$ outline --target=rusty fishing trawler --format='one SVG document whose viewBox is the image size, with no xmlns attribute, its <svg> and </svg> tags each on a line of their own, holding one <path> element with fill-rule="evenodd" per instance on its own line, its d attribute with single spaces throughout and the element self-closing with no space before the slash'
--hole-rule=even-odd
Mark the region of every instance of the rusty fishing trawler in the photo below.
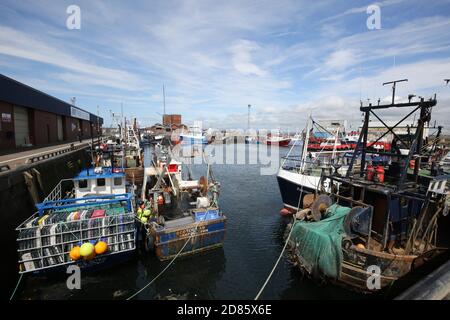
<svg viewBox="0 0 450 320">
<path fill-rule="evenodd" d="M 448 250 L 448 245 L 444 240 L 440 226 L 448 223 L 449 200 L 447 183 L 450 176 L 439 164 L 441 160 L 438 154 L 446 155 L 434 140 L 427 144 L 424 138 L 424 126 L 431 121 L 431 112 L 437 103 L 436 96 L 428 100 L 411 101 L 413 96 L 405 103 L 394 103 L 396 80 L 393 84 L 393 96 L 392 103 L 384 105 L 361 105 L 360 109 L 364 114 L 364 124 L 348 169 L 345 174 L 340 174 L 337 168 L 329 168 L 322 171 L 321 182 L 318 192 L 303 203 L 303 207 L 296 215 L 287 240 L 294 263 L 306 274 L 317 280 L 332 282 L 360 292 L 374 292 L 367 284 L 369 277 L 375 273 L 380 279 L 380 289 L 385 288 Z M 374 150 L 367 147 L 369 121 L 373 116 L 386 126 L 386 132 L 378 138 L 381 139 L 390 134 L 393 140 L 389 151 Z M 395 132 L 395 128 L 415 113 L 419 114 L 415 131 L 406 137 L 400 137 Z M 410 112 L 393 127 L 388 127 L 378 114 L 380 110 L 385 113 L 394 110 L 407 110 Z M 388 158 L 388 163 L 371 161 L 367 155 L 374 154 Z M 359 168 L 355 170 L 354 163 L 359 156 L 361 160 Z"/>
<path fill-rule="evenodd" d="M 144 243 L 146 251 L 155 253 L 160 260 L 167 260 L 179 256 L 191 255 L 222 246 L 225 238 L 226 226 L 226 217 L 219 208 L 219 198 L 220 184 L 216 180 L 210 166 L 208 165 L 206 177 L 202 176 L 198 179 L 193 179 L 189 168 L 186 180 L 183 176 L 183 163 L 172 157 L 169 145 L 157 144 L 153 151 L 152 165 L 145 169 L 144 181 L 140 204 L 144 217 L 138 215 L 142 223 L 140 235 Z"/>
</svg>

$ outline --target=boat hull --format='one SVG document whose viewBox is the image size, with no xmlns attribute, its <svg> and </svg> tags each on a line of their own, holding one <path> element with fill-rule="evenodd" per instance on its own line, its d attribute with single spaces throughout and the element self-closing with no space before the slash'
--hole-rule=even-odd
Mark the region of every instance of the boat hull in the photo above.
<svg viewBox="0 0 450 320">
<path fill-rule="evenodd" d="M 269 139 L 266 141 L 267 145 L 273 145 L 283 147 L 288 147 L 291 140 L 291 139 L 273 140 L 269 140 Z"/>
<path fill-rule="evenodd" d="M 291 210 L 296 210 L 303 207 L 303 197 L 307 194 L 315 193 L 320 177 L 313 176 L 309 176 L 291 172 L 280 168 L 277 178 L 279 188 L 283 203 L 285 207 Z"/>
<path fill-rule="evenodd" d="M 419 256 L 415 255 L 397 255 L 383 252 L 379 252 L 353 247 L 346 249 L 342 248 L 343 258 L 340 268 L 340 272 L 337 278 L 331 278 L 318 274 L 312 273 L 312 266 L 307 263 L 293 241 L 289 241 L 289 246 L 293 253 L 292 257 L 294 261 L 299 267 L 301 272 L 309 277 L 322 283 L 325 281 L 359 293 L 370 294 L 391 286 L 398 280 L 404 277 L 417 268 L 421 267 L 425 261 L 430 261 L 446 251 L 445 249 L 433 249 Z M 375 271 L 371 271 L 374 266 L 380 268 L 379 285 L 375 285 L 373 275 Z"/>
<path fill-rule="evenodd" d="M 181 134 L 180 139 L 180 143 L 184 145 L 204 145 L 208 144 L 206 137 L 200 137 L 182 136 Z"/>
<path fill-rule="evenodd" d="M 79 261 L 69 263 L 55 267 L 48 268 L 35 271 L 29 273 L 30 275 L 41 276 L 56 276 L 66 274 L 69 267 L 75 265 L 79 267 L 82 272 L 93 273 L 101 271 L 107 269 L 112 268 L 128 261 L 135 255 L 135 247 L 129 250 L 113 254 L 107 254 L 100 256 L 98 256 L 94 259 L 90 261 L 79 260 Z"/>
<path fill-rule="evenodd" d="M 152 234 L 154 238 L 154 245 L 157 257 L 162 261 L 174 258 L 176 256 L 186 256 L 193 255 L 197 253 L 217 248 L 222 246 L 225 239 L 226 227 L 226 217 L 222 216 L 221 218 L 212 220 L 205 221 L 198 223 L 193 223 L 174 229 L 153 229 Z M 180 249 L 182 251 L 179 255 Z"/>
</svg>

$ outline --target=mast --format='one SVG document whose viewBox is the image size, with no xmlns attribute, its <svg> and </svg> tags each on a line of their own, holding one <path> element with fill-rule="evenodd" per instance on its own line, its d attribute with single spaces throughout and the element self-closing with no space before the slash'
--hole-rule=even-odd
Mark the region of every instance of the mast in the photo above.
<svg viewBox="0 0 450 320">
<path fill-rule="evenodd" d="M 248 108 L 248 112 L 247 127 L 247 131 L 251 130 L 250 129 L 250 114 L 251 106 L 249 103 Z"/>
<path fill-rule="evenodd" d="M 311 114 L 308 118 L 307 122 L 306 129 L 305 137 L 302 150 L 301 159 L 301 171 L 303 172 L 305 165 L 305 160 L 307 155 L 307 151 L 309 142 L 310 134 L 310 126 L 309 128 L 310 121 L 312 122 Z"/>
</svg>

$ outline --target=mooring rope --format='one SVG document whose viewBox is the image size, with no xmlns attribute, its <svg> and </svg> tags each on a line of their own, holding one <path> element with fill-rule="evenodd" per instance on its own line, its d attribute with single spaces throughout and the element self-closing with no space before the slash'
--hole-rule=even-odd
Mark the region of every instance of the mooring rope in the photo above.
<svg viewBox="0 0 450 320">
<path fill-rule="evenodd" d="M 290 232 L 289 232 L 288 236 L 285 241 L 285 243 L 281 252 L 276 262 L 268 276 L 263 285 L 254 299 L 254 300 L 258 300 L 263 291 L 270 280 L 278 265 L 286 249 L 291 235 L 293 230 L 294 224 L 296 219 L 296 215 L 294 213 L 293 215 L 293 220 Z M 299 210 L 300 204 L 302 198 L 303 190 L 303 183 L 300 190 L 300 194 L 298 203 L 297 210 Z"/>
<path fill-rule="evenodd" d="M 12 299 L 13 299 L 16 292 L 23 277 L 23 273 L 21 273 L 19 279 L 13 292 L 11 296 L 10 297 L 10 301 L 12 301 Z"/>
<path fill-rule="evenodd" d="M 293 230 L 295 219 L 295 217 L 288 236 L 286 240 L 283 248 L 276 262 L 269 275 L 265 281 L 263 285 L 254 299 L 254 300 L 258 300 L 263 292 L 266 286 L 270 280 L 278 265 L 285 251 L 289 240 Z"/>
<path fill-rule="evenodd" d="M 195 232 L 202 221 L 199 221 L 195 226 L 195 231 L 191 233 L 191 234 L 184 244 L 183 246 L 175 256 L 163 270 L 157 275 L 147 284 L 135 293 L 126 299 L 126 300 L 130 300 L 132 299 L 142 292 L 158 279 L 173 263 L 179 256 L 192 238 L 196 234 Z M 208 212 L 206 216 L 205 217 L 205 221 L 208 214 Z"/>
</svg>

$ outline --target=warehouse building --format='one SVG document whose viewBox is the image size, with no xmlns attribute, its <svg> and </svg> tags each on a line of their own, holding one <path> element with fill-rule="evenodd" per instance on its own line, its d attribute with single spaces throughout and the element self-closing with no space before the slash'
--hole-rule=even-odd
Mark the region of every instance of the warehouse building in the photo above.
<svg viewBox="0 0 450 320">
<path fill-rule="evenodd" d="M 82 138 L 86 139 L 97 136 L 97 132 L 101 132 L 101 127 L 103 123 L 103 119 L 61 100 L 26 85 L 15 80 L 0 74 L 0 150 L 29 146 L 37 146 L 76 141 L 81 133 Z"/>
</svg>

